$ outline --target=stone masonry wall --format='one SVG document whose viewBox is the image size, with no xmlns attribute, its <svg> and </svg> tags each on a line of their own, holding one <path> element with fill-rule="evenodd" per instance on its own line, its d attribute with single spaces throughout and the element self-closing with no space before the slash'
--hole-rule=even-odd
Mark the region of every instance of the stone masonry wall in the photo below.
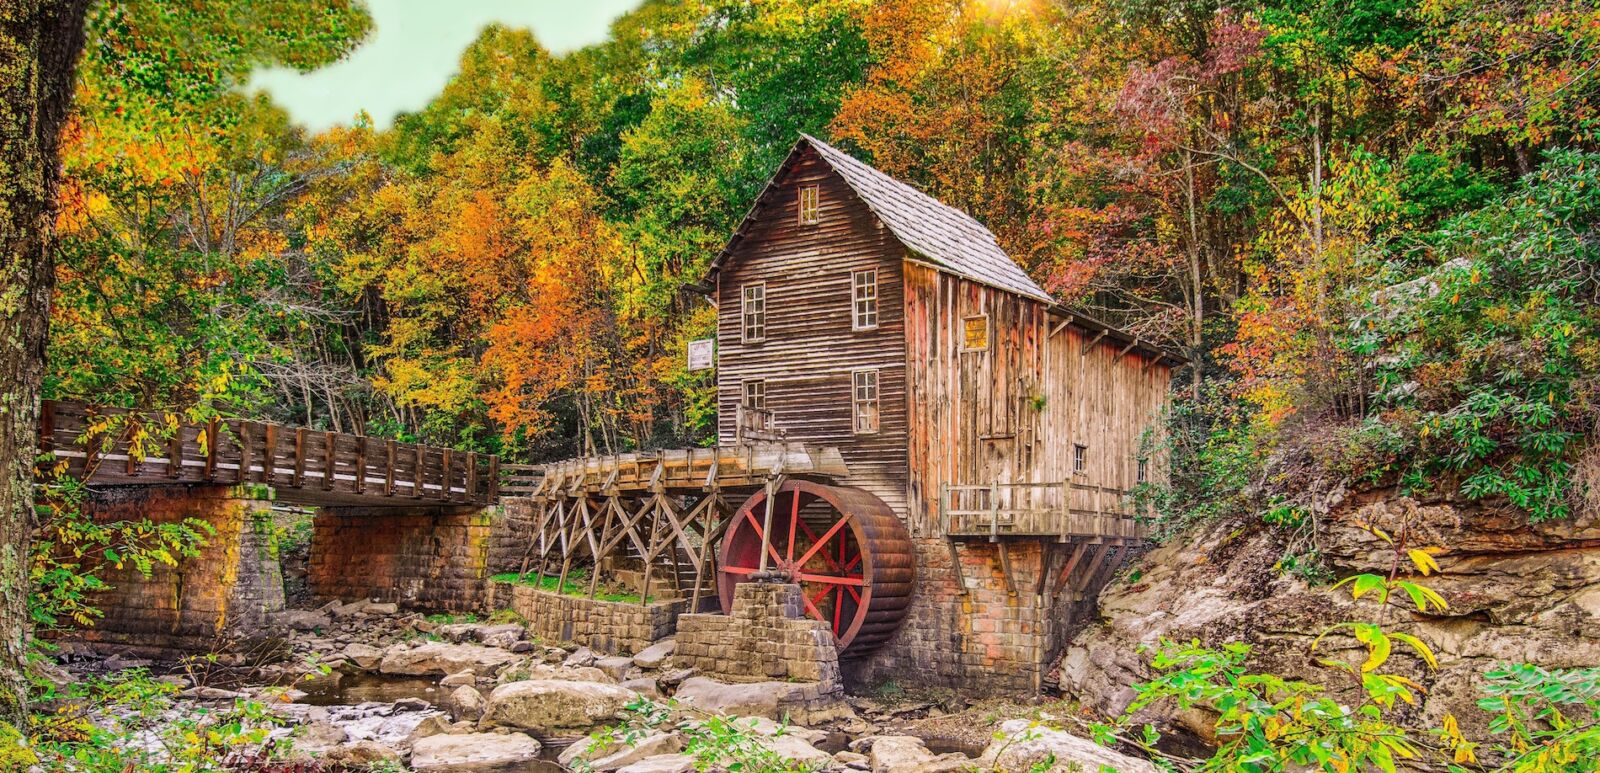
<svg viewBox="0 0 1600 773">
<path fill-rule="evenodd" d="M 779 681 L 792 680 L 818 682 L 825 693 L 843 689 L 836 644 L 828 624 L 805 615 L 800 586 L 793 584 L 743 582 L 736 587 L 732 614 L 686 614 L 679 618 L 673 662 L 677 667 L 696 668 L 700 673 L 733 682 Z"/>
<path fill-rule="evenodd" d="M 687 602 L 683 600 L 660 601 L 645 605 L 634 603 L 597 600 L 548 592 L 526 585 L 498 582 L 494 586 L 493 603 L 508 601 L 507 606 L 527 620 L 529 632 L 549 641 L 574 642 L 608 654 L 634 654 L 659 640 L 672 636 Z"/>
<path fill-rule="evenodd" d="M 528 497 L 501 498 L 500 505 L 493 511 L 489 541 L 488 573 L 491 575 L 520 572 L 535 528 L 534 502 Z"/>
<path fill-rule="evenodd" d="M 491 515 L 485 510 L 423 514 L 395 514 L 373 509 L 324 508 L 315 515 L 308 580 L 313 593 L 321 599 L 375 599 L 429 611 L 454 612 L 478 611 L 482 606 L 488 586 L 487 561 Z"/>
<path fill-rule="evenodd" d="M 175 567 L 157 563 L 147 578 L 129 563 L 121 569 L 106 565 L 99 573 L 110 589 L 93 595 L 90 600 L 105 615 L 92 626 L 63 637 L 93 646 L 106 644 L 130 647 L 143 654 L 165 656 L 178 651 L 213 651 L 247 644 L 265 633 L 268 617 L 284 607 L 282 580 L 271 517 L 271 490 L 263 486 L 144 486 L 98 490 L 83 507 L 99 523 L 147 518 L 158 524 L 173 524 L 191 518 L 202 520 L 214 529 L 198 556 L 179 559 Z"/>
<path fill-rule="evenodd" d="M 937 538 L 916 540 L 918 568 L 914 600 L 902 628 L 887 645 L 861 659 L 847 660 L 844 667 L 853 682 L 869 684 L 892 679 L 907 684 L 956 688 L 974 694 L 1031 693 L 1040 689 L 1051 661 L 1064 645 L 1072 627 L 1065 621 L 1084 618 L 1092 609 L 1092 602 L 1075 601 L 1069 591 L 1048 611 L 1038 591 L 1041 563 L 1046 557 L 1043 542 L 1016 542 L 1009 547 L 1015 593 L 1009 592 L 1000 568 L 997 545 L 985 542 L 957 543 L 966 593 L 962 593 L 952 568 L 948 543 Z M 1051 569 L 1059 569 L 1066 551 L 1057 549 L 1048 556 Z"/>
</svg>

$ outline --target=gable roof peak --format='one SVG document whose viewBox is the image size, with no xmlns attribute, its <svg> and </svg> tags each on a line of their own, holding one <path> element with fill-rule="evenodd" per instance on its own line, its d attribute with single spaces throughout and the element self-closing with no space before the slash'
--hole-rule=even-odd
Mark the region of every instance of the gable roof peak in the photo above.
<svg viewBox="0 0 1600 773">
<path fill-rule="evenodd" d="M 1020 265 L 1001 248 L 992 232 L 974 218 L 810 135 L 801 133 L 801 142 L 810 145 L 818 154 L 848 185 L 907 249 L 923 259 L 969 279 L 1048 303 L 1054 303 L 1054 299 L 1027 275 Z"/>
</svg>

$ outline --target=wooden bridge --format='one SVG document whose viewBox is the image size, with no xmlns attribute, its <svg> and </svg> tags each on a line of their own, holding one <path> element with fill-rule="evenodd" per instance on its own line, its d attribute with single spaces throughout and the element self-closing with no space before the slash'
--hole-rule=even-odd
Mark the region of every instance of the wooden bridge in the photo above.
<svg viewBox="0 0 1600 773">
<path fill-rule="evenodd" d="M 495 456 L 344 433 L 308 429 L 240 419 L 215 419 L 202 423 L 185 422 L 172 415 L 150 415 L 63 401 L 44 401 L 40 423 L 41 473 L 70 475 L 92 485 L 265 484 L 274 488 L 277 500 L 292 504 L 330 506 L 416 507 L 420 505 L 482 506 L 492 504 L 500 495 L 502 467 Z"/>
</svg>

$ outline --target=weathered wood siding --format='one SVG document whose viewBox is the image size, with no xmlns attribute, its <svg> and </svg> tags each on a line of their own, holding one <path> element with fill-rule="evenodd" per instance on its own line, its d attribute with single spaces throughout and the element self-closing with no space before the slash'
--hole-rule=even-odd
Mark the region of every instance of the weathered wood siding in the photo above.
<svg viewBox="0 0 1600 773">
<path fill-rule="evenodd" d="M 735 443 L 737 409 L 744 379 L 761 378 L 766 380 L 766 404 L 789 440 L 838 448 L 851 472 L 848 482 L 873 492 L 898 512 L 905 513 L 907 423 L 906 418 L 902 264 L 905 250 L 841 180 L 808 149 L 774 185 L 776 189 L 718 274 L 718 385 L 719 443 Z M 853 433 L 851 404 L 852 370 L 876 367 L 880 372 L 880 428 L 876 434 Z M 852 330 L 852 271 L 878 268 L 879 324 L 875 330 Z M 751 344 L 741 341 L 741 286 L 748 282 L 766 282 L 767 333 L 764 342 Z M 798 223 L 798 188 L 811 184 L 820 185 L 820 219 L 814 226 Z"/>
<path fill-rule="evenodd" d="M 1088 347 L 1095 334 L 1060 324 L 1066 319 L 1039 303 L 909 261 L 905 268 L 908 419 L 908 492 L 911 527 L 916 536 L 939 534 L 939 497 L 942 484 L 1055 483 L 1066 480 L 1126 490 L 1135 485 L 1141 434 L 1154 422 L 1167 394 L 1171 368 L 1133 350 L 1117 359 L 1124 345 L 1107 339 Z M 987 314 L 991 339 L 986 351 L 964 351 L 964 318 Z M 1073 478 L 1074 444 L 1088 446 L 1086 473 Z"/>
</svg>

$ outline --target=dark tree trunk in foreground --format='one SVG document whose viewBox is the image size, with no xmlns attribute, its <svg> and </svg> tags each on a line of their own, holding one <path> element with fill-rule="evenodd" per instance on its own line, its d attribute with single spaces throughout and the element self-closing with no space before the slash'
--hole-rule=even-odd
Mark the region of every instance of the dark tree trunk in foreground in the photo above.
<svg viewBox="0 0 1600 773">
<path fill-rule="evenodd" d="M 34 524 L 32 478 L 37 446 L 37 425 L 53 275 L 54 227 L 61 129 L 68 115 L 76 64 L 83 45 L 87 0 L 0 0 L 0 719 L 22 726 L 26 719 L 26 685 L 23 668 L 28 631 L 29 557 Z"/>
</svg>

